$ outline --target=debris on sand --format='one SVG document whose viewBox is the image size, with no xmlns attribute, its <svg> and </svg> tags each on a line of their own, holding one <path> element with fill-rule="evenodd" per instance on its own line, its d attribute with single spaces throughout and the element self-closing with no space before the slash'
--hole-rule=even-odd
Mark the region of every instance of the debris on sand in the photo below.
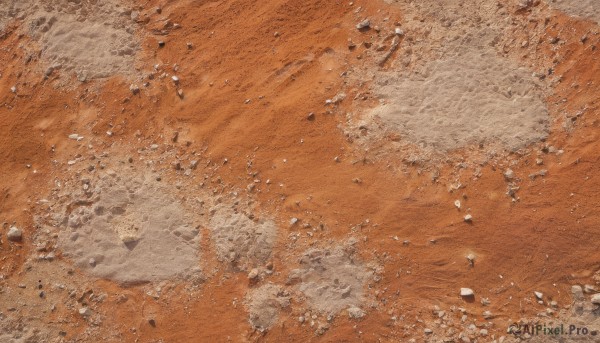
<svg viewBox="0 0 600 343">
<path fill-rule="evenodd" d="M 122 171 L 117 172 L 109 171 L 90 181 L 80 197 L 75 191 L 69 204 L 74 210 L 64 213 L 63 222 L 65 229 L 60 231 L 58 244 L 65 256 L 73 260 L 78 267 L 98 277 L 110 279 L 125 284 L 146 282 L 176 277 L 187 277 L 199 272 L 198 236 L 200 231 L 193 225 L 193 216 L 187 213 L 183 204 L 173 198 L 166 189 L 156 183 L 148 182 L 150 176 Z M 85 202 L 86 206 L 79 205 L 81 197 L 91 199 Z"/>
<path fill-rule="evenodd" d="M 365 283 L 373 274 L 347 249 L 339 246 L 329 249 L 313 249 L 304 253 L 300 260 L 300 268 L 291 271 L 287 283 L 297 283 L 298 290 L 304 294 L 311 308 L 324 313 L 335 314 L 346 308 L 360 306 L 365 299 L 363 288 Z"/>
<path fill-rule="evenodd" d="M 229 263 L 237 269 L 243 271 L 262 266 L 264 266 L 271 256 L 272 249 L 276 238 L 276 226 L 273 221 L 267 220 L 255 222 L 242 213 L 236 213 L 230 208 L 224 205 L 219 205 L 212 210 L 213 215 L 210 219 L 209 225 L 217 252 L 218 260 Z"/>
<path fill-rule="evenodd" d="M 462 46 L 459 55 L 430 62 L 421 73 L 407 74 L 403 72 L 390 71 L 380 74 L 376 79 L 374 90 L 384 101 L 367 115 L 375 121 L 380 120 L 391 130 L 397 130 L 407 141 L 419 146 L 433 148 L 439 151 L 450 151 L 471 144 L 485 144 L 491 141 L 498 141 L 505 149 L 516 149 L 544 138 L 548 135 L 548 113 L 541 88 L 532 76 L 530 71 L 517 67 L 510 62 L 500 58 L 492 51 L 481 51 Z M 518 127 L 513 124 L 519 122 Z"/>
<path fill-rule="evenodd" d="M 270 329 L 277 321 L 281 310 L 290 306 L 290 295 L 279 286 L 272 284 L 266 284 L 249 292 L 246 297 L 246 302 L 249 314 L 249 322 L 253 328 L 261 332 Z"/>
<path fill-rule="evenodd" d="M 79 81 L 110 77 L 115 74 L 131 75 L 134 68 L 134 57 L 139 47 L 135 32 L 137 25 L 133 17 L 122 15 L 122 5 L 119 0 L 91 1 L 56 0 L 43 2 L 35 0 L 5 0 L 0 9 L 0 28 L 5 18 L 18 18 L 24 21 L 25 32 L 34 42 L 33 46 L 43 46 L 39 52 L 43 63 L 53 69 L 59 68 L 64 72 L 76 74 Z"/>
</svg>

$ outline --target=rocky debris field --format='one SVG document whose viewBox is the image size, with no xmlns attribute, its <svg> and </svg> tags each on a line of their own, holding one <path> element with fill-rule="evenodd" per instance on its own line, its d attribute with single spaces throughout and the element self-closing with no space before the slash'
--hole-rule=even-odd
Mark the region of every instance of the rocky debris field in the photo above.
<svg viewBox="0 0 600 343">
<path fill-rule="evenodd" d="M 74 1 L 0 0 L 0 175 L 0 342 L 560 342 L 599 342 L 600 334 L 599 174 L 600 4 L 596 1 L 480 0 L 274 1 Z"/>
</svg>

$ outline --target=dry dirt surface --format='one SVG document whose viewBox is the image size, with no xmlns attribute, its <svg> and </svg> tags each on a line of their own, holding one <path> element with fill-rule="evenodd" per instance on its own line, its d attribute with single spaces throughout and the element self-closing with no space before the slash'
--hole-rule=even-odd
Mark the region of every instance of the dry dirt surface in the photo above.
<svg viewBox="0 0 600 343">
<path fill-rule="evenodd" d="M 0 0 L 0 342 L 9 342 L 541 342 L 600 342 L 600 51 L 600 2 L 589 0 L 373 0 L 369 1 L 129 0 Z"/>
</svg>

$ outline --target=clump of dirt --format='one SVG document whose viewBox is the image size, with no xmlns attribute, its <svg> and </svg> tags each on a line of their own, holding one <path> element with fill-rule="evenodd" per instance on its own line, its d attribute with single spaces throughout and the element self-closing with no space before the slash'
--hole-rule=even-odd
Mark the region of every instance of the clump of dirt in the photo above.
<svg viewBox="0 0 600 343">
<path fill-rule="evenodd" d="M 567 14 L 584 18 L 592 20 L 600 23 L 600 3 L 595 0 L 553 0 L 549 2 L 550 6 L 559 10 Z"/>
<path fill-rule="evenodd" d="M 142 175 L 119 174 L 109 171 L 93 181 L 87 180 L 82 181 L 83 192 L 78 194 L 76 189 L 67 206 L 63 221 L 65 228 L 59 232 L 59 245 L 65 256 L 71 258 L 78 267 L 96 276 L 109 279 L 126 284 L 130 284 L 183 277 L 187 277 L 200 272 L 198 248 L 199 230 L 193 225 L 194 219 L 186 211 L 181 203 L 172 196 L 154 180 Z"/>
<path fill-rule="evenodd" d="M 246 302 L 249 313 L 249 322 L 253 328 L 262 332 L 272 327 L 277 321 L 281 310 L 290 306 L 290 297 L 288 293 L 279 286 L 272 284 L 265 284 L 249 292 L 246 298 Z"/>
<path fill-rule="evenodd" d="M 345 247 L 339 246 L 329 249 L 312 249 L 304 253 L 300 259 L 300 268 L 292 270 L 288 278 L 288 283 L 296 283 L 298 290 L 304 294 L 311 308 L 322 313 L 335 314 L 350 307 L 359 307 L 365 299 L 363 288 L 366 282 L 373 274 L 364 264 L 354 257 L 354 249 L 350 246 Z"/>
<path fill-rule="evenodd" d="M 209 226 L 212 231 L 213 240 L 216 247 L 217 255 L 220 261 L 229 263 L 237 269 L 244 271 L 258 266 L 262 266 L 267 262 L 271 255 L 272 249 L 276 239 L 277 230 L 276 226 L 273 222 L 268 220 L 260 221 L 254 221 L 244 214 L 234 211 L 230 208 L 224 205 L 218 205 L 211 212 L 212 215 L 210 219 Z"/>
<path fill-rule="evenodd" d="M 483 51 L 471 50 L 452 57 L 448 57 L 429 63 L 422 72 L 409 74 L 390 72 L 382 73 L 375 83 L 374 90 L 386 102 L 371 111 L 372 118 L 380 119 L 389 129 L 396 130 L 408 141 L 422 148 L 430 148 L 444 152 L 466 146 L 500 142 L 504 148 L 511 150 L 516 149 L 548 136 L 548 112 L 543 100 L 543 94 L 530 72 L 498 57 L 493 53 Z"/>
<path fill-rule="evenodd" d="M 80 1 L 54 0 L 41 2 L 33 0 L 9 0 L 0 8 L 1 27 L 14 19 L 22 20 L 24 32 L 30 36 L 37 44 L 48 75 L 56 68 L 69 73 L 75 73 L 80 81 L 89 79 L 104 78 L 117 74 L 128 76 L 133 74 L 134 55 L 140 46 L 134 34 L 136 27 L 135 20 L 139 14 L 123 8 L 121 2 L 116 0 L 104 1 Z"/>
</svg>

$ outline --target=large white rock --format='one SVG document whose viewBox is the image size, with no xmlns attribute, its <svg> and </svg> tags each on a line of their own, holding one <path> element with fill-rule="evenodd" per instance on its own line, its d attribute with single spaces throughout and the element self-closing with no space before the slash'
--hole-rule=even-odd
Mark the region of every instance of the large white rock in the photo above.
<svg viewBox="0 0 600 343">
<path fill-rule="evenodd" d="M 474 291 L 472 289 L 468 288 L 462 288 L 461 287 L 460 292 L 461 297 L 470 297 L 474 296 Z"/>
</svg>

